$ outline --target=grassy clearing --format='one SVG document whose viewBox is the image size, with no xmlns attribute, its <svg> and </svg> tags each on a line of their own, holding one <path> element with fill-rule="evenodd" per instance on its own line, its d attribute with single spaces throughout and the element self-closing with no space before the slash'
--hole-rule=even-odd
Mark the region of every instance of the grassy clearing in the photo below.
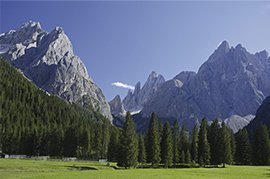
<svg viewBox="0 0 270 179">
<path fill-rule="evenodd" d="M 144 169 L 116 170 L 110 167 L 105 164 L 107 163 L 70 161 L 71 162 L 55 161 L 46 161 L 15 159 L 0 159 L 0 178 L 69 178 L 91 178 L 98 179 L 107 178 L 111 179 L 128 178 L 138 178 L 143 179 L 160 178 L 164 179 L 171 178 L 184 178 L 193 179 L 203 178 L 228 179 L 233 178 L 237 179 L 258 178 L 270 178 L 270 167 L 266 166 L 229 166 L 226 168 L 197 168 L 163 169 Z"/>
</svg>

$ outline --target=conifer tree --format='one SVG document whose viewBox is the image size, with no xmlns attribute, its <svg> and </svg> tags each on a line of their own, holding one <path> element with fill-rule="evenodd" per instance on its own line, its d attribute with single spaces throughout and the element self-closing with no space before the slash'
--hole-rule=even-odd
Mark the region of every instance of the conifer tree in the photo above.
<svg viewBox="0 0 270 179">
<path fill-rule="evenodd" d="M 268 129 L 267 129 L 266 125 L 262 124 L 260 124 L 257 128 L 255 132 L 254 141 L 253 152 L 254 150 L 254 163 L 257 165 L 269 165 L 270 151 L 270 145 Z"/>
<path fill-rule="evenodd" d="M 178 121 L 176 120 L 174 121 L 173 130 L 173 135 L 172 133 L 173 137 L 173 163 L 176 168 L 176 165 L 179 161 L 179 152 L 178 148 L 179 144 L 179 128 Z"/>
<path fill-rule="evenodd" d="M 194 125 L 192 136 L 191 150 L 191 154 L 192 160 L 196 163 L 198 163 L 198 129 L 197 124 L 195 127 Z"/>
<path fill-rule="evenodd" d="M 200 128 L 198 140 L 198 152 L 199 162 L 201 166 L 204 165 L 208 165 L 210 162 L 210 157 L 211 159 L 210 152 L 210 148 L 207 137 L 207 122 L 205 118 L 202 121 Z"/>
<path fill-rule="evenodd" d="M 183 150 L 181 150 L 180 161 L 180 163 L 183 163 L 181 164 L 185 163 L 185 159 L 186 159 L 185 155 L 185 151 Z"/>
<path fill-rule="evenodd" d="M 185 154 L 185 163 L 190 164 L 191 162 L 191 155 L 189 150 L 187 150 Z"/>
<path fill-rule="evenodd" d="M 120 141 L 120 149 L 121 157 L 119 158 L 118 165 L 121 166 L 126 167 L 124 168 L 136 167 L 138 160 L 138 143 L 137 136 L 134 123 L 130 113 L 128 111 L 127 113 L 126 120 L 124 124 Z"/>
<path fill-rule="evenodd" d="M 138 138 L 139 143 L 138 148 L 139 146 L 138 151 L 138 161 L 141 165 L 145 163 L 146 163 L 146 153 L 144 139 L 143 135 L 139 135 L 139 140 Z"/>
<path fill-rule="evenodd" d="M 231 140 L 231 136 L 230 131 L 224 122 L 222 124 L 221 132 L 221 136 L 222 136 L 221 140 L 223 151 L 223 152 L 222 156 L 221 161 L 223 165 L 224 168 L 225 166 L 225 164 L 231 164 L 233 159 L 232 152 Z"/>
<path fill-rule="evenodd" d="M 246 165 L 250 164 L 251 160 L 251 146 L 247 130 L 245 129 L 241 129 L 235 136 L 236 145 L 236 149 L 235 158 L 237 164 Z"/>
<path fill-rule="evenodd" d="M 110 140 L 108 148 L 108 154 L 107 152 L 108 158 L 107 156 L 108 160 L 109 161 L 116 162 L 118 158 L 119 144 L 119 130 L 113 127 L 112 127 L 111 131 Z"/>
<path fill-rule="evenodd" d="M 173 154 L 172 137 L 171 128 L 169 122 L 167 121 L 164 125 L 163 129 L 163 133 L 161 143 L 161 156 L 162 160 L 161 160 L 164 165 L 165 168 L 171 167 L 172 165 Z"/>
<path fill-rule="evenodd" d="M 211 124 L 209 128 L 208 134 L 208 138 L 210 147 L 211 159 L 211 164 L 212 164 L 216 165 L 221 163 L 221 159 L 223 154 L 223 146 L 221 144 L 221 140 L 222 136 L 220 126 L 218 120 L 214 120 Z"/>
<path fill-rule="evenodd" d="M 155 114 L 156 113 L 152 113 L 148 130 L 147 139 L 147 154 L 148 162 L 152 164 L 152 166 L 157 165 L 158 165 L 161 159 L 160 156 L 160 138 L 159 131 L 158 120 Z"/>
</svg>

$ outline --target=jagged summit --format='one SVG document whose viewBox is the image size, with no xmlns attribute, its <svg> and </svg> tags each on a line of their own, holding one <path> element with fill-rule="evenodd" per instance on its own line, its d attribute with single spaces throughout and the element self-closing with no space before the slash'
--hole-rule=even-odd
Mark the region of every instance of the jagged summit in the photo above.
<svg viewBox="0 0 270 179">
<path fill-rule="evenodd" d="M 135 89 L 133 92 L 133 94 L 130 90 L 127 95 L 123 100 L 123 105 L 125 110 L 128 111 L 133 112 L 137 112 L 141 110 L 146 102 L 150 100 L 153 97 L 157 90 L 165 81 L 164 77 L 161 75 L 160 75 L 154 71 L 152 71 L 149 75 L 145 83 L 141 89 L 140 82 L 139 82 L 135 85 Z"/>
<path fill-rule="evenodd" d="M 225 40 L 223 41 L 219 44 L 219 45 L 217 49 L 217 51 L 228 52 L 230 48 L 229 43 Z"/>
<path fill-rule="evenodd" d="M 30 21 L 32 20 L 29 21 L 25 23 L 20 27 L 21 29 L 26 28 L 31 28 L 42 29 L 41 26 L 40 22 Z"/>
<path fill-rule="evenodd" d="M 81 59 L 74 54 L 72 43 L 61 27 L 56 27 L 50 32 L 43 30 L 39 22 L 28 21 L 19 28 L 15 30 L 11 33 L 7 32 L 0 36 L 0 42 L 1 48 L 5 46 L 5 51 L 0 53 L 5 59 L 9 60 L 12 64 L 23 72 L 25 76 L 32 80 L 37 85 L 48 93 L 57 95 L 70 102 L 75 102 L 84 106 L 91 106 L 96 110 L 100 112 L 105 116 L 112 119 L 108 103 L 106 101 L 103 93 L 101 90 L 93 81 L 89 76 L 86 68 Z"/>
<path fill-rule="evenodd" d="M 122 103 L 121 99 L 119 95 L 116 95 L 109 103 L 112 115 L 115 117 L 121 118 L 122 117 L 125 115 L 125 111 L 123 106 Z"/>
<path fill-rule="evenodd" d="M 168 81 L 164 83 L 153 98 L 145 104 L 140 114 L 145 117 L 149 117 L 154 110 L 160 118 L 173 118 L 178 119 L 180 123 L 191 130 L 195 123 L 205 117 L 209 120 L 212 120 L 216 118 L 225 119 L 233 115 L 244 117 L 248 115 L 254 115 L 257 109 L 265 97 L 270 95 L 270 80 L 269 76 L 270 72 L 270 59 L 267 52 L 263 51 L 253 54 L 248 52 L 242 45 L 238 45 L 235 47 L 229 47 L 229 43 L 224 40 L 208 59 L 199 69 L 197 74 L 191 73 L 192 78 L 186 82 L 187 76 L 184 72 L 181 73 L 174 78 L 183 82 L 182 86 Z"/>
</svg>

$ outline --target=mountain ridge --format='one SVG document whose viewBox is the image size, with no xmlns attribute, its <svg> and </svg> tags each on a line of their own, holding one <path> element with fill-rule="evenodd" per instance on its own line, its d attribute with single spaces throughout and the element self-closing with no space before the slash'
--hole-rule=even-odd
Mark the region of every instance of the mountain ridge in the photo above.
<svg viewBox="0 0 270 179">
<path fill-rule="evenodd" d="M 97 111 L 101 112 L 103 115 L 112 120 L 109 106 L 102 91 L 93 81 L 89 76 L 86 68 L 81 59 L 74 54 L 72 43 L 61 27 L 55 27 L 51 32 L 47 32 L 41 28 L 40 22 L 35 22 L 29 21 L 16 30 L 7 32 L 0 36 L 0 44 L 6 46 L 11 46 L 4 52 L 0 54 L 14 66 L 22 71 L 26 77 L 33 81 L 38 86 L 49 93 L 57 95 L 68 101 L 75 102 L 83 106 L 90 106 Z"/>
</svg>

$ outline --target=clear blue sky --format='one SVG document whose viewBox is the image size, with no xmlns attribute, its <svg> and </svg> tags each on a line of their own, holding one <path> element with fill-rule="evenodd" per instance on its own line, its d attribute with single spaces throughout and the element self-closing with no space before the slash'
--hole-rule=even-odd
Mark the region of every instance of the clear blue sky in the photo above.
<svg viewBox="0 0 270 179">
<path fill-rule="evenodd" d="M 111 86 L 113 82 L 120 81 L 132 85 L 139 81 L 144 82 L 152 70 L 162 74 L 166 79 L 170 79 L 183 70 L 197 71 L 199 67 L 215 49 L 221 41 L 226 40 L 233 46 L 241 42 L 251 53 L 265 49 L 270 51 L 270 2 L 148 2 L 61 2 L 0 2 L 0 31 L 4 32 L 13 29 L 30 20 L 39 21 L 45 30 L 50 31 L 56 26 L 61 26 L 72 41 L 76 55 L 80 56 L 86 65 L 90 75 L 103 90 L 108 100 L 112 99 L 117 94 L 123 96 L 127 93 L 127 89 Z"/>
</svg>

